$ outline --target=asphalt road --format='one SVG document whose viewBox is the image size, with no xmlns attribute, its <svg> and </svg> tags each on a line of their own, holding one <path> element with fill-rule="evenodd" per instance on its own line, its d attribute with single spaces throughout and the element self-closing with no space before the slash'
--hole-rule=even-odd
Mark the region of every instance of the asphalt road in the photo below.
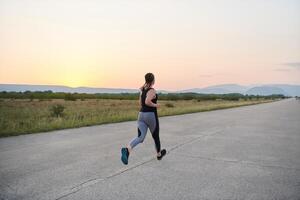
<svg viewBox="0 0 300 200">
<path fill-rule="evenodd" d="M 170 200 L 179 199 L 287 199 L 300 199 L 300 101 L 289 99 L 271 103 L 207 112 L 167 117 L 160 118 L 161 136 L 162 147 L 167 148 L 168 153 L 162 161 L 156 161 L 153 141 L 149 131 L 143 144 L 139 145 L 130 156 L 129 165 L 125 167 L 120 160 L 120 148 L 127 143 L 137 134 L 136 121 L 56 131 L 5 138 L 0 139 L 0 199 L 26 199 L 30 200 L 39 199 L 87 200 L 112 199 L 117 200 L 166 199 Z"/>
</svg>

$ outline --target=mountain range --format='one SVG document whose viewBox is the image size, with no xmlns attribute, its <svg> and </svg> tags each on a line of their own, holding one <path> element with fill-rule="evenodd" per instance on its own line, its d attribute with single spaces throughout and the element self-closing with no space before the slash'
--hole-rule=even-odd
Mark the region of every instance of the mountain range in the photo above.
<svg viewBox="0 0 300 200">
<path fill-rule="evenodd" d="M 222 85 L 218 85 L 201 88 L 196 88 L 184 90 L 174 91 L 159 90 L 158 92 L 163 93 L 188 93 L 192 92 L 192 93 L 215 94 L 222 94 L 237 93 L 253 95 L 263 95 L 282 94 L 286 96 L 300 96 L 300 85 L 282 84 L 278 84 L 252 85 L 246 86 L 235 84 L 224 84 Z M 50 90 L 53 92 L 83 93 L 134 93 L 138 92 L 138 89 L 112 88 L 103 88 L 81 87 L 74 87 L 76 88 L 66 86 L 56 85 L 38 85 L 16 84 L 0 84 L 0 91 L 5 91 L 9 92 L 13 91 L 17 92 L 32 91 L 46 91 Z"/>
<path fill-rule="evenodd" d="M 282 94 L 286 96 L 300 96 L 300 85 L 282 84 L 274 84 L 254 85 L 244 86 L 236 84 L 226 84 L 222 85 L 219 85 L 211 86 L 203 88 L 197 88 L 185 90 L 177 91 L 180 92 L 191 92 L 209 94 L 219 94 L 238 93 L 252 95 L 267 95 L 278 94 Z"/>
</svg>

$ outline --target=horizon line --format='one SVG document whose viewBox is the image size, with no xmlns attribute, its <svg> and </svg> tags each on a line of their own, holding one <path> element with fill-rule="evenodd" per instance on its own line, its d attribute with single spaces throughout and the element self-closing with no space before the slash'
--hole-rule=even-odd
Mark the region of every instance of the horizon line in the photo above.
<svg viewBox="0 0 300 200">
<path fill-rule="evenodd" d="M 174 91 L 181 91 L 195 89 L 202 89 L 210 87 L 220 86 L 229 85 L 235 85 L 247 87 L 251 86 L 256 87 L 254 86 L 273 85 L 295 85 L 300 86 L 300 83 L 259 83 L 246 84 L 230 83 L 225 83 L 223 84 L 217 84 L 200 87 L 193 87 L 182 89 L 175 89 L 177 90 L 171 89 L 159 89 L 157 90 Z M 102 89 L 119 89 L 138 90 L 139 88 L 140 87 L 134 88 L 129 88 L 111 87 L 104 87 L 86 86 L 81 86 L 75 87 L 66 85 L 46 84 L 37 84 L 19 83 L 0 83 L 2 85 L 19 85 L 38 86 L 57 86 L 68 87 L 73 89 L 80 88 Z"/>
</svg>

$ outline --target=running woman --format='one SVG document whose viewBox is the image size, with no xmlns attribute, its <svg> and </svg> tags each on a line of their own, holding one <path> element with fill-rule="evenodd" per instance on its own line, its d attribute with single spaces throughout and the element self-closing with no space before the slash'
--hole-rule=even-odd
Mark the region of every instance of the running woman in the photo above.
<svg viewBox="0 0 300 200">
<path fill-rule="evenodd" d="M 145 76 L 145 84 L 139 89 L 141 90 L 139 98 L 139 102 L 141 107 L 138 115 L 138 119 L 137 123 L 138 127 L 138 135 L 125 147 L 121 149 L 121 159 L 123 164 L 127 165 L 129 156 L 135 146 L 144 141 L 148 129 L 148 127 L 150 131 L 154 140 L 156 150 L 157 154 L 157 159 L 160 160 L 166 155 L 166 150 L 164 149 L 161 150 L 161 147 L 159 135 L 159 122 L 157 112 L 157 108 L 160 106 L 157 102 L 158 97 L 155 90 L 152 86 L 154 85 L 155 81 L 154 75 L 151 73 L 147 73 Z"/>
</svg>

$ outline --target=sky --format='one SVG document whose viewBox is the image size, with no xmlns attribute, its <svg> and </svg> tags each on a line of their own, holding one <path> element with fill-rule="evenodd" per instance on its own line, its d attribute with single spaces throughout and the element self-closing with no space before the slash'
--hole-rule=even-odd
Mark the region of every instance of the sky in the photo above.
<svg viewBox="0 0 300 200">
<path fill-rule="evenodd" d="M 119 88 L 137 88 L 144 83 L 144 74 L 148 72 L 154 73 L 156 78 L 155 87 L 159 89 L 176 90 L 202 87 L 219 84 L 234 83 L 243 85 L 280 83 L 293 84 L 300 84 L 300 0 L 184 0 L 111 0 L 107 1 L 91 0 L 0 0 L 0 83 L 56 85 Z"/>
</svg>

